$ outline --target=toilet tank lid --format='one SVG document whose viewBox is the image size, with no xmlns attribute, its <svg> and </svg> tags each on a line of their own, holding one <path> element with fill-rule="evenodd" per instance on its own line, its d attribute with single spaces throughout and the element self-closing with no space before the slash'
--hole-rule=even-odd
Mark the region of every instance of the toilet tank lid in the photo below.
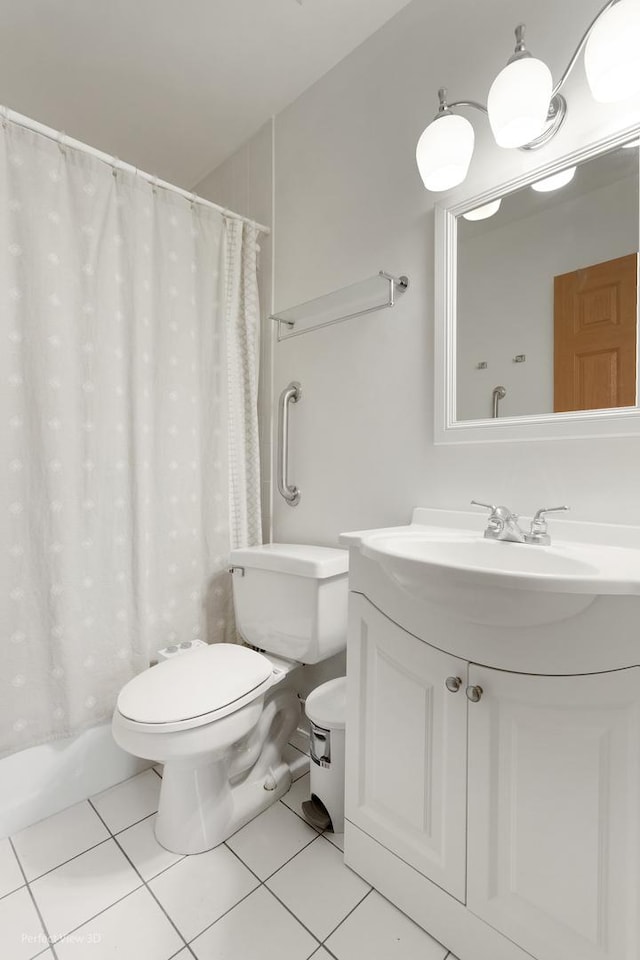
<svg viewBox="0 0 640 960">
<path fill-rule="evenodd" d="M 348 551 L 340 549 L 312 545 L 271 543 L 263 545 L 231 550 L 231 564 L 243 567 L 267 570 L 318 579 L 323 579 L 348 573 Z"/>
</svg>

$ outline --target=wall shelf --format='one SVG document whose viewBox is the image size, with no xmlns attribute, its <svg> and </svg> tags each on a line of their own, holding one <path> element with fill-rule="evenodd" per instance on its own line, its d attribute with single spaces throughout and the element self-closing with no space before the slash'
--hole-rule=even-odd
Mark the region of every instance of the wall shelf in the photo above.
<svg viewBox="0 0 640 960">
<path fill-rule="evenodd" d="M 342 288 L 322 296 L 271 315 L 270 319 L 278 323 L 278 341 L 301 335 L 308 332 L 376 311 L 394 306 L 398 295 L 407 289 L 410 280 L 405 276 L 396 277 L 381 270 L 377 275 Z"/>
</svg>

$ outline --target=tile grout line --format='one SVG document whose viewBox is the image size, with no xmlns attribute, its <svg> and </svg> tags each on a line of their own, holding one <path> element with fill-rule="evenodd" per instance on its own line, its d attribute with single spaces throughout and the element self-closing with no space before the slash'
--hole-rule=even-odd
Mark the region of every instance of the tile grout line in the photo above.
<svg viewBox="0 0 640 960">
<path fill-rule="evenodd" d="M 322 835 L 319 834 L 310 840 L 294 854 L 286 860 L 275 870 L 271 873 L 263 880 L 242 858 L 233 848 L 229 846 L 227 841 L 223 841 L 224 844 L 244 866 L 248 870 L 256 877 L 260 884 L 264 884 L 294 859 L 304 850 L 317 840 Z"/>
<path fill-rule="evenodd" d="M 31 884 L 36 882 L 53 872 L 59 868 L 70 863 L 74 860 L 88 852 L 96 849 L 113 838 L 111 834 L 98 842 L 90 846 L 64 861 L 36 876 L 26 880 L 26 884 Z"/>
<path fill-rule="evenodd" d="M 175 930 L 179 937 L 192 955 L 193 956 L 192 952 L 189 947 L 188 942 L 158 899 L 153 891 L 149 886 L 147 882 L 120 843 L 117 838 L 118 835 L 114 835 L 93 804 L 90 799 L 88 801 L 92 808 L 103 823 L 106 828 L 111 834 L 111 838 L 142 882 L 142 886 L 147 890 L 162 912 Z M 170 865 L 175 867 L 175 864 Z M 184 949 L 181 946 L 180 950 Z"/>
<path fill-rule="evenodd" d="M 278 802 L 282 803 L 285 808 L 294 814 L 304 823 L 308 826 L 315 830 L 318 835 L 323 835 L 324 831 L 319 830 L 311 824 L 299 813 L 294 809 L 284 802 L 284 801 L 281 797 Z"/>
<path fill-rule="evenodd" d="M 155 810 L 151 813 L 146 815 L 117 831 L 113 831 L 107 826 L 106 821 L 103 820 L 101 815 L 98 813 L 97 809 L 93 804 L 89 798 L 87 801 L 98 815 L 109 831 L 111 836 L 115 837 L 129 829 L 141 823 L 148 818 L 157 814 L 157 810 Z"/>
<path fill-rule="evenodd" d="M 282 796 L 278 800 L 274 801 L 266 808 L 262 809 L 251 818 L 239 827 L 222 842 L 226 843 L 235 836 L 248 825 L 258 819 L 263 814 L 267 812 L 267 810 L 274 809 L 278 803 L 282 803 Z M 285 804 L 282 805 L 285 807 L 301 819 L 303 819 L 303 822 L 312 829 L 315 829 L 307 821 L 302 818 L 293 810 Z M 295 781 L 292 781 L 292 786 Z"/>
<path fill-rule="evenodd" d="M 22 889 L 29 884 L 27 880 L 13 889 L 4 894 L 0 895 L 0 902 L 15 893 Z"/>
<path fill-rule="evenodd" d="M 236 857 L 253 875 L 259 882 L 260 886 L 264 887 L 294 918 L 312 937 L 317 943 L 310 957 L 322 946 L 322 942 L 280 898 L 271 888 L 267 886 L 267 881 L 271 879 L 282 869 L 313 843 L 321 836 L 320 834 L 311 840 L 295 854 L 287 860 L 276 870 L 263 880 L 259 877 L 231 847 L 227 847 Z M 260 887 L 256 887 L 252 893 Z"/>
<path fill-rule="evenodd" d="M 321 949 L 325 950 L 331 959 L 332 960 L 339 960 L 329 947 L 327 947 L 326 943 L 323 943 Z"/>
<path fill-rule="evenodd" d="M 331 948 L 327 946 L 327 940 L 336 933 L 336 932 L 354 912 L 370 895 L 374 891 L 372 886 L 367 892 L 336 926 L 322 942 L 322 946 L 330 952 L 331 956 L 335 956 Z"/>
<path fill-rule="evenodd" d="M 313 843 L 317 841 L 320 837 L 324 837 L 324 833 L 318 833 L 318 835 L 311 840 L 307 844 L 294 854 L 279 867 L 263 880 L 251 869 L 235 850 L 228 846 L 225 840 L 225 845 L 237 858 L 253 875 L 276 899 L 320 945 L 326 948 L 326 940 L 333 935 L 336 931 L 346 920 L 362 903 L 370 894 L 374 889 L 370 884 L 368 890 L 354 906 L 330 932 L 322 941 L 309 930 L 299 917 L 289 908 L 267 884 L 273 877 Z M 325 838 L 325 842 L 329 843 L 340 854 L 344 855 L 341 850 Z M 313 953 L 317 952 L 317 946 Z M 330 954 L 333 958 L 333 953 Z"/>
<path fill-rule="evenodd" d="M 189 945 L 194 940 L 237 906 L 248 896 L 261 886 L 265 885 L 267 880 L 271 879 L 275 874 L 292 860 L 300 853 L 318 839 L 322 834 L 316 831 L 316 835 L 309 840 L 303 847 L 290 857 L 274 871 L 263 881 L 242 859 L 225 841 L 223 843 L 227 848 L 254 877 L 258 881 L 258 885 L 251 890 L 248 894 L 231 907 L 223 914 L 197 934 L 191 941 L 187 941 L 184 936 L 177 927 L 163 906 L 158 900 L 153 891 L 149 886 L 149 882 L 143 878 L 135 864 L 128 855 L 120 843 L 118 837 L 127 830 L 136 825 L 157 815 L 157 811 L 146 816 L 114 833 L 97 809 L 89 797 L 86 801 L 105 828 L 109 834 L 105 839 L 57 865 L 44 873 L 35 878 L 33 882 L 53 872 L 60 867 L 67 864 L 102 845 L 113 840 L 118 848 L 121 852 L 141 881 L 141 884 L 136 887 L 123 896 L 114 901 L 102 910 L 90 917 L 85 919 L 77 926 L 60 937 L 61 940 L 70 935 L 86 924 L 95 919 L 102 914 L 124 900 L 133 893 L 145 887 L 151 895 L 178 934 L 184 945 L 180 947 L 179 953 L 186 945 L 193 957 L 193 953 Z M 14 854 L 17 860 L 22 874 L 25 880 L 25 886 L 29 889 L 29 893 L 35 905 L 35 900 L 29 885 L 30 881 L 27 880 L 16 852 L 14 848 Z M 149 879 L 150 881 L 155 879 L 186 858 L 186 854 L 173 864 L 169 865 Z M 54 944 L 50 942 L 49 947 L 42 948 L 45 950 L 51 948 L 54 953 L 54 957 L 58 960 L 54 950 Z M 307 929 L 295 915 L 283 904 L 288 911 L 301 923 L 305 930 Z M 47 929 L 38 910 L 38 914 L 45 930 Z M 311 934 L 319 944 L 321 943 L 315 935 Z M 304 820 L 302 821 L 312 829 L 314 829 Z M 294 811 L 287 807 L 288 810 L 298 816 Z M 277 896 L 268 888 L 267 888 L 274 897 Z M 257 819 L 258 813 L 254 819 Z M 16 889 L 23 889 L 21 887 Z"/>
<path fill-rule="evenodd" d="M 84 926 L 97 918 L 106 912 L 114 906 L 122 902 L 134 893 L 142 889 L 142 883 L 132 890 L 120 897 L 112 903 L 85 920 L 77 926 L 61 935 L 58 938 L 52 946 L 52 948 L 74 934 Z"/>
<path fill-rule="evenodd" d="M 321 835 L 328 843 L 342 855 L 344 861 L 344 849 L 332 840 L 330 838 L 328 835 L 332 831 L 324 831 Z M 336 836 L 336 834 L 334 833 L 331 835 Z"/>
<path fill-rule="evenodd" d="M 61 867 L 70 863 L 76 859 L 117 837 L 129 829 L 142 823 L 156 816 L 158 811 L 151 813 L 130 825 L 130 827 L 125 827 L 116 833 L 111 832 L 93 806 L 88 798 L 85 802 L 89 803 L 99 817 L 101 821 L 109 832 L 109 836 L 76 854 L 68 859 L 63 861 L 36 877 L 26 880 L 24 884 L 7 894 L 0 896 L 0 901 L 25 886 L 38 881 Z M 180 855 L 178 861 L 163 868 L 155 874 L 149 880 L 153 879 L 165 872 L 177 863 L 181 862 L 188 855 Z M 16 857 L 19 858 L 16 851 Z"/>
<path fill-rule="evenodd" d="M 264 880 L 259 877 L 231 847 L 228 847 L 226 841 L 222 842 L 238 860 L 258 881 L 258 885 L 244 897 L 238 903 L 206 928 L 209 929 L 217 923 L 224 916 L 232 911 L 241 902 L 246 899 L 262 887 L 277 900 L 312 937 L 317 942 L 310 957 L 316 952 L 322 944 L 318 937 L 310 931 L 300 919 L 293 912 L 266 884 L 267 880 L 274 876 L 281 869 L 293 860 L 300 853 L 319 838 L 315 836 L 308 844 L 290 858 Z"/>
<path fill-rule="evenodd" d="M 47 947 L 34 956 L 40 956 L 46 949 L 50 949 L 53 956 L 54 960 L 58 960 L 57 953 L 54 948 L 53 942 L 47 926 L 42 915 L 21 863 L 11 837 L 8 840 L 19 867 L 20 871 L 23 876 L 27 890 L 40 922 L 47 941 Z"/>
<path fill-rule="evenodd" d="M 320 838 L 322 834 L 317 834 L 306 843 L 294 854 L 286 860 L 275 870 L 270 873 L 262 882 L 266 884 L 270 880 L 282 869 L 286 866 L 301 853 Z"/>
<path fill-rule="evenodd" d="M 227 841 L 223 841 L 223 844 L 233 855 L 256 879 L 261 886 L 264 882 L 255 872 L 255 871 L 246 864 L 235 850 L 229 846 Z"/>
<path fill-rule="evenodd" d="M 325 938 L 321 939 L 308 928 L 300 918 L 267 884 L 273 877 L 313 843 L 323 835 L 319 834 L 285 862 L 276 870 L 262 881 L 258 876 L 232 848 L 228 848 L 247 869 L 260 881 L 260 885 L 265 887 L 270 894 L 276 899 L 313 938 L 318 944 L 314 949 L 313 953 L 317 952 L 320 946 L 328 950 L 326 946 L 326 940 L 333 935 L 336 931 L 347 919 L 363 902 L 370 894 L 374 888 L 369 885 L 369 889 L 348 912 L 333 929 L 329 932 Z M 332 844 L 339 854 L 341 851 Z M 334 957 L 333 952 L 330 956 Z"/>
<path fill-rule="evenodd" d="M 320 833 L 315 837 L 313 838 L 307 843 L 296 853 L 290 857 L 279 867 L 265 878 L 262 882 L 266 884 L 269 881 L 281 870 L 286 866 L 300 854 L 324 835 Z"/>
<path fill-rule="evenodd" d="M 193 954 L 192 944 L 204 934 L 230 913 L 238 906 L 247 899 L 260 888 L 264 884 L 258 883 L 259 884 L 246 894 L 232 906 L 227 909 L 218 917 L 195 935 L 187 944 L 191 953 Z"/>
<path fill-rule="evenodd" d="M 294 809 L 279 798 L 284 807 L 292 813 L 315 833 L 306 843 L 273 871 L 263 881 L 256 873 L 226 841 L 222 843 L 256 880 L 258 884 L 231 907 L 189 941 L 181 932 L 151 889 L 149 883 L 182 861 L 185 856 L 161 870 L 147 881 L 142 875 L 121 844 L 118 838 L 121 834 L 141 823 L 156 816 L 157 811 L 147 815 L 115 832 L 108 825 L 89 797 L 86 801 L 108 833 L 106 838 L 66 860 L 30 881 L 27 878 L 12 841 L 8 838 L 19 866 L 20 871 L 43 928 L 49 939 L 48 931 L 36 902 L 30 884 L 96 848 L 110 840 L 114 840 L 117 847 L 141 882 L 138 886 L 74 928 L 61 937 L 58 942 L 124 900 L 131 895 L 144 887 L 175 930 L 183 944 L 173 956 L 174 957 L 186 948 L 190 956 L 196 957 L 190 945 L 205 932 L 261 887 L 265 887 L 267 891 L 297 922 L 316 942 L 310 957 L 324 947 L 333 958 L 334 955 L 326 945 L 326 941 L 347 919 L 371 893 L 371 888 L 323 940 L 312 932 L 267 884 L 272 878 L 321 836 L 335 849 L 340 853 L 340 848 L 325 836 L 326 831 L 319 831 Z M 58 960 L 54 944 L 50 941 L 37 956 L 41 956 L 46 950 L 50 949 L 54 958 Z M 226 840 L 230 840 L 248 824 L 244 825 Z M 162 780 L 161 774 L 152 767 L 153 772 Z M 249 823 L 266 811 L 260 811 Z M 0 900 L 22 888 L 16 890 L 4 895 Z M 292 747 L 302 753 L 295 745 L 291 744 Z"/>
<path fill-rule="evenodd" d="M 90 917 L 84 920 L 77 926 L 61 935 L 56 941 L 49 944 L 49 947 L 53 953 L 56 960 L 58 960 L 57 954 L 55 950 L 55 945 L 59 943 L 77 931 L 86 924 L 100 916 L 112 907 L 122 902 L 132 894 L 141 889 L 146 884 L 143 882 L 127 893 L 120 897 L 98 912 Z M 30 883 L 28 880 L 26 885 L 33 900 L 40 917 L 40 912 L 37 906 L 33 892 L 32 893 Z M 115 841 L 115 837 L 111 834 L 108 838 L 95 846 L 99 846 L 112 840 Z M 89 851 L 88 850 L 79 854 L 64 863 L 71 862 Z M 36 879 L 38 880 L 52 872 L 58 868 L 54 868 L 51 870 Z M 35 960 L 42 954 L 38 954 L 32 959 Z M 118 843 L 116 843 L 119 849 L 122 849 Z M 134 871 L 140 876 L 137 870 Z M 180 947 L 181 951 L 185 947 Z M 92 847 L 90 849 L 94 849 L 97 847 Z M 43 925 L 44 927 L 44 921 L 42 920 Z M 47 930 L 46 925 L 44 930 Z M 125 856 L 127 855 L 122 851 Z M 182 938 L 184 944 L 184 938 Z M 61 866 L 65 864 L 60 864 Z"/>
<path fill-rule="evenodd" d="M 264 887 L 276 900 L 303 928 L 316 942 L 316 944 L 313 949 L 313 953 L 309 955 L 310 957 L 322 946 L 322 942 L 318 936 L 314 934 L 292 910 L 274 892 L 271 888 L 267 887 L 265 882 Z"/>
</svg>

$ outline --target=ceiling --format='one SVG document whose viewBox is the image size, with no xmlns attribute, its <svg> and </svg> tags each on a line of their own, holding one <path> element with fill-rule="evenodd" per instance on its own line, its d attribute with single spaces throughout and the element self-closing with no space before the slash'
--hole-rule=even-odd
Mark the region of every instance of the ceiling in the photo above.
<svg viewBox="0 0 640 960">
<path fill-rule="evenodd" d="M 407 4 L 409 0 L 0 0 L 0 103 L 113 155 L 161 178 L 190 189 L 251 136 L 272 114 L 276 114 Z"/>
</svg>

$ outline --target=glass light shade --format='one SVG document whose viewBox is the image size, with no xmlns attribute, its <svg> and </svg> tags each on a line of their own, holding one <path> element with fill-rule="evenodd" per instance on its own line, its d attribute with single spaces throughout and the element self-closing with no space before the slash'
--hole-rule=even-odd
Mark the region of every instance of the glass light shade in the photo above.
<svg viewBox="0 0 640 960">
<path fill-rule="evenodd" d="M 472 124 L 465 118 L 451 113 L 436 118 L 423 132 L 418 142 L 416 150 L 416 160 L 420 174 L 426 189 L 435 192 L 447 190 L 462 183 L 466 176 L 473 152 L 475 138 Z"/>
<path fill-rule="evenodd" d="M 501 200 L 500 198 L 469 211 L 463 214 L 464 219 L 471 221 L 478 221 L 490 218 L 498 212 L 501 204 Z"/>
<path fill-rule="evenodd" d="M 524 57 L 507 65 L 498 75 L 491 86 L 488 98 L 488 113 L 493 134 L 498 145 L 507 148 L 515 148 L 530 142 L 542 133 L 547 118 L 553 85 L 550 69 L 540 60 L 529 57 Z"/>
<path fill-rule="evenodd" d="M 550 192 L 563 187 L 569 183 L 574 177 L 576 170 L 576 165 L 551 176 L 532 184 L 531 187 L 534 191 L 541 192 Z"/>
<path fill-rule="evenodd" d="M 585 47 L 585 67 L 588 83 L 595 101 L 607 103 L 624 100 L 640 92 L 640 3 L 636 0 L 621 0 L 605 12 L 595 25 Z"/>
</svg>

